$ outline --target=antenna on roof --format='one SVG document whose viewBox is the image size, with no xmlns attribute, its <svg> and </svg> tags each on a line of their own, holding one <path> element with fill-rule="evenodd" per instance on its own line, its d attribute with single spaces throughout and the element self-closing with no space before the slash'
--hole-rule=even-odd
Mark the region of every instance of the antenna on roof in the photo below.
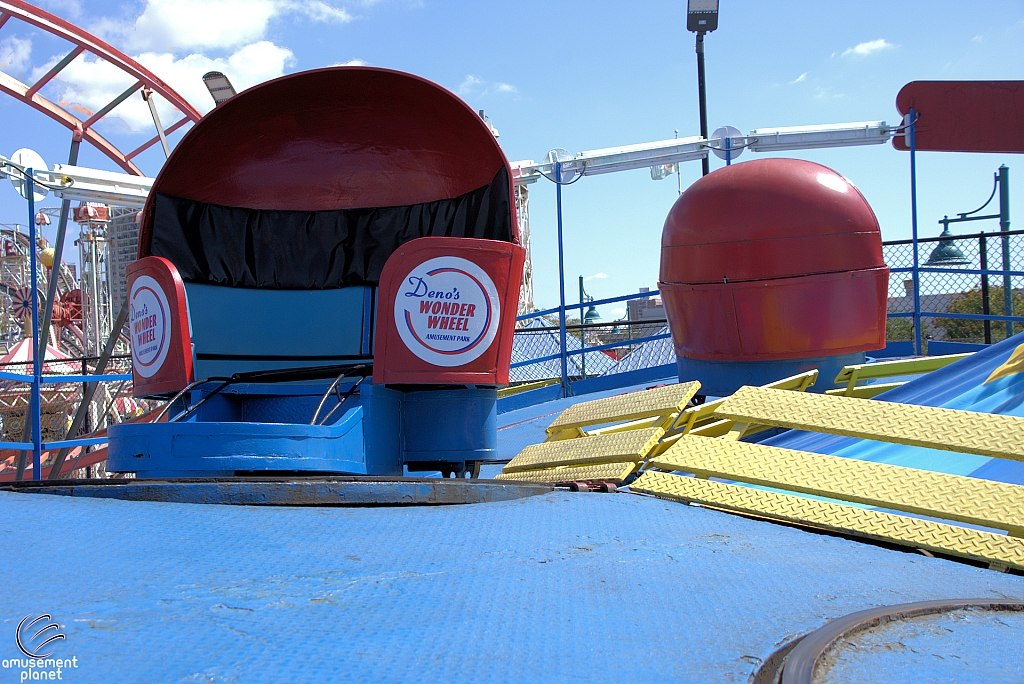
<svg viewBox="0 0 1024 684">
<path fill-rule="evenodd" d="M 491 124 L 490 118 L 486 115 L 484 110 L 480 109 L 482 110 L 478 110 L 479 115 L 496 139 L 499 137 L 499 133 L 497 129 Z"/>
<path fill-rule="evenodd" d="M 236 91 L 227 77 L 223 73 L 216 71 L 211 71 L 204 74 L 202 78 L 216 105 L 218 105 L 236 95 Z"/>
</svg>

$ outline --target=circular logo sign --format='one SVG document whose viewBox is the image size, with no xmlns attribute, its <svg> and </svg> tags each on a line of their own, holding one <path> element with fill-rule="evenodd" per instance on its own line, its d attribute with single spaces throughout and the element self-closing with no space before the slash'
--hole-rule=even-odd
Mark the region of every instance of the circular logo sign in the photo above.
<svg viewBox="0 0 1024 684">
<path fill-rule="evenodd" d="M 133 282 L 130 295 L 130 312 L 131 348 L 134 371 L 145 378 L 152 377 L 160 368 L 168 353 L 170 331 L 168 302 L 162 289 L 152 277 L 140 276 Z"/>
<path fill-rule="evenodd" d="M 476 359 L 488 349 L 496 336 L 500 315 L 500 304 L 496 288 L 488 275 L 473 262 L 457 257 L 438 257 L 424 262 L 412 270 L 405 278 L 397 293 L 394 308 L 395 322 L 401 338 L 409 350 L 421 359 L 433 365 L 447 367 L 460 366 Z"/>
</svg>

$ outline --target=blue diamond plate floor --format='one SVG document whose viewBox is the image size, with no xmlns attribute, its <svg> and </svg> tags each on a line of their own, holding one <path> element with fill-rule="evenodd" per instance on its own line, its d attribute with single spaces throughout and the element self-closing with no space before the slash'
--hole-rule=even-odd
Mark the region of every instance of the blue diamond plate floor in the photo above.
<svg viewBox="0 0 1024 684">
<path fill-rule="evenodd" d="M 66 635 L 54 656 L 77 659 L 79 668 L 64 672 L 63 681 L 102 682 L 746 682 L 761 660 L 793 636 L 821 627 L 825 620 L 879 605 L 958 597 L 1024 598 L 1024 578 L 635 495 L 557 492 L 509 502 L 429 508 L 270 508 L 154 503 L 0 493 L 0 571 L 5 588 L 0 617 L 0 658 L 16 658 L 15 627 L 26 614 L 50 613 Z M 17 671 L 0 669 L 0 683 L 19 680 Z"/>
</svg>

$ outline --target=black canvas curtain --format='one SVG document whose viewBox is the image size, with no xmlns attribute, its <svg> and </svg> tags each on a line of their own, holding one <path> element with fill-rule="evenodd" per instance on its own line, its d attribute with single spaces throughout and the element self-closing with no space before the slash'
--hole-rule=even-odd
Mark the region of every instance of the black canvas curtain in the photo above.
<svg viewBox="0 0 1024 684">
<path fill-rule="evenodd" d="M 423 236 L 448 236 L 512 241 L 512 230 L 508 172 L 503 166 L 490 184 L 455 198 L 407 206 L 327 211 L 284 211 L 237 208 L 192 201 L 156 193 L 153 227 L 149 253 L 172 261 L 185 281 L 235 287 L 281 289 L 325 289 L 377 283 L 386 259 L 404 242 Z"/>
</svg>

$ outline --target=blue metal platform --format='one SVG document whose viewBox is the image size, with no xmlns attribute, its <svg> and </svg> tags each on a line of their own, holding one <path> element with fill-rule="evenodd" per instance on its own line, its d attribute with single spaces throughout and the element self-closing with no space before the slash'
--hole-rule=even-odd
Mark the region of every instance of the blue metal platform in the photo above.
<svg viewBox="0 0 1024 684">
<path fill-rule="evenodd" d="M 50 613 L 66 635 L 53 657 L 77 658 L 78 668 L 64 672 L 63 680 L 98 682 L 237 682 L 667 681 L 744 682 L 778 646 L 841 615 L 879 605 L 967 596 L 1022 599 L 1024 578 L 634 494 L 569 493 L 560 491 L 513 501 L 456 506 L 384 508 L 298 508 L 159 503 L 0 493 L 1 573 L 7 580 L 0 632 L 0 659 L 18 658 L 13 632 L 24 615 Z M 0 669 L 0 681 L 18 681 L 18 672 Z"/>
</svg>

